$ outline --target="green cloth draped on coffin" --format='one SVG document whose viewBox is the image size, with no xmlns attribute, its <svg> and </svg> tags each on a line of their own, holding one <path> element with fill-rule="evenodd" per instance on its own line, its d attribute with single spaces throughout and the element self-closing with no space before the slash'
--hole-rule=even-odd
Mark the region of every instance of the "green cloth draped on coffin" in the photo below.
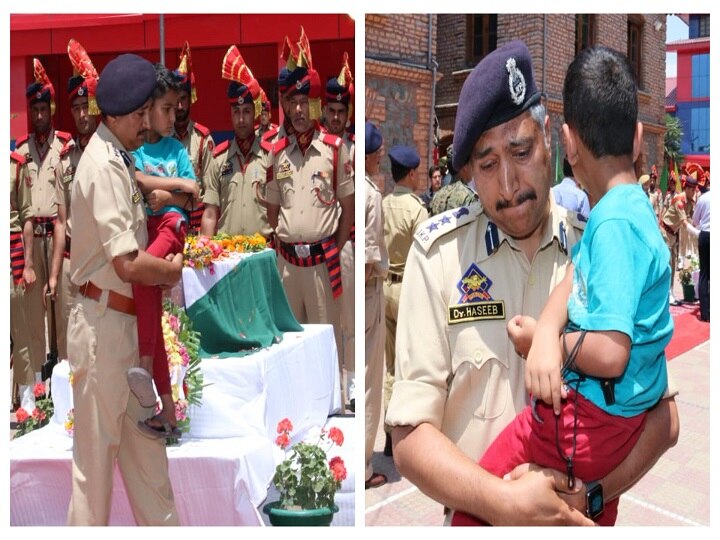
<svg viewBox="0 0 720 540">
<path fill-rule="evenodd" d="M 304 330 L 298 323 L 289 305 L 278 272 L 275 251 L 266 251 L 242 260 L 226 275 L 207 291 L 205 295 L 186 309 L 194 328 L 201 333 L 201 356 L 237 356 L 250 353 L 255 349 L 267 347 L 281 340 L 283 332 L 295 332 Z"/>
</svg>

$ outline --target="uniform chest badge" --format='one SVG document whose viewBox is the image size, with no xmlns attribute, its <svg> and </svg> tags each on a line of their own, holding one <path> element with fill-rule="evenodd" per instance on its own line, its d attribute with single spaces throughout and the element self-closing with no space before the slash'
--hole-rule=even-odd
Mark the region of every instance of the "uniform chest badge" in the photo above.
<svg viewBox="0 0 720 540">
<path fill-rule="evenodd" d="M 233 171 L 233 166 L 232 162 L 228 161 L 223 166 L 220 172 L 220 176 L 232 175 Z"/>
<path fill-rule="evenodd" d="M 133 191 L 132 196 L 132 201 L 134 204 L 138 204 L 142 198 L 140 193 L 138 189 L 136 187 Z"/>
<path fill-rule="evenodd" d="M 476 264 L 472 263 L 457 284 L 457 288 L 460 293 L 458 304 L 448 306 L 448 324 L 455 324 L 472 321 L 505 319 L 505 311 L 504 300 L 494 300 L 489 292 L 493 282 Z"/>
<path fill-rule="evenodd" d="M 69 184 L 73 179 L 76 169 L 72 164 L 65 169 L 65 172 L 63 176 L 63 183 L 65 184 Z"/>
<path fill-rule="evenodd" d="M 290 177 L 292 176 L 292 166 L 290 162 L 286 160 L 279 165 L 277 170 L 276 177 L 278 180 Z"/>
</svg>

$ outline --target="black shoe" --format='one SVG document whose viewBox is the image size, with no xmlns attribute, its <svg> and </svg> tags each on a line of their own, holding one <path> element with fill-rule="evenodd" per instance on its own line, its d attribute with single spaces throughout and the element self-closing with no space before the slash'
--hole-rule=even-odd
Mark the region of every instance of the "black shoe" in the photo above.
<svg viewBox="0 0 720 540">
<path fill-rule="evenodd" d="M 392 441 L 389 433 L 386 433 L 385 445 L 383 453 L 385 456 L 392 457 L 393 455 Z"/>
<path fill-rule="evenodd" d="M 350 400 L 349 407 L 348 407 L 350 411 L 355 412 L 355 400 L 354 398 Z"/>
</svg>

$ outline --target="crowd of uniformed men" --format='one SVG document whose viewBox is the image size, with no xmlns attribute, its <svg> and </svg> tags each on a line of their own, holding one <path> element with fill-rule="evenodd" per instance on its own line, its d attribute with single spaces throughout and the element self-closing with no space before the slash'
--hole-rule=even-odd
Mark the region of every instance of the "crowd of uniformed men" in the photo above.
<svg viewBox="0 0 720 540">
<path fill-rule="evenodd" d="M 234 45 L 229 48 L 222 65 L 222 78 L 228 80 L 227 96 L 234 137 L 216 145 L 209 128 L 191 117 L 191 106 L 198 99 L 189 46 L 186 42 L 174 73 L 183 85 L 177 103 L 174 135 L 186 148 L 201 187 L 202 201 L 192 209 L 190 231 L 211 236 L 217 233 L 251 235 L 259 231 L 278 252 L 279 271 L 291 306 L 300 323 L 333 323 L 341 365 L 347 369 L 349 390 L 354 391 L 354 295 L 350 293 L 354 288 L 354 131 L 352 123 L 353 80 L 347 53 L 339 61 L 339 74 L 322 86 L 319 73 L 313 69 L 309 42 L 303 31 L 297 43 L 286 38 L 284 57 L 289 61 L 277 76 L 285 122 L 280 126 L 271 123 L 271 102 Z M 39 59 L 34 59 L 34 79 L 25 92 L 32 131 L 16 140 L 15 152 L 11 152 L 11 249 L 13 282 L 11 288 L 11 332 L 14 381 L 17 386 L 16 404 L 31 412 L 34 407 L 33 385 L 38 379 L 48 351 L 60 359 L 67 358 L 66 335 L 69 307 L 79 285 L 70 279 L 70 259 L 72 232 L 71 201 L 73 178 L 83 152 L 99 122 L 95 91 L 100 77 L 79 42 L 70 39 L 67 52 L 75 74 L 67 82 L 67 98 L 75 125 L 67 131 L 58 131 L 52 123 L 58 96 Z M 51 339 L 58 344 L 47 344 L 46 316 Z"/>
</svg>

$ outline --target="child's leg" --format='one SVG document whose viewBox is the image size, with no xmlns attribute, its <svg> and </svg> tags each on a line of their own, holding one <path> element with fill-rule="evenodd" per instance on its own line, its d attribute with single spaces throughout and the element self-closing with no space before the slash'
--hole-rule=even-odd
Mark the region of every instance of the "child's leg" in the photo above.
<svg viewBox="0 0 720 540">
<path fill-rule="evenodd" d="M 517 465 L 528 462 L 533 462 L 532 456 L 529 454 L 528 441 L 531 431 L 532 412 L 530 407 L 525 407 L 515 418 L 494 440 L 480 459 L 479 465 L 488 472 L 500 477 L 512 471 Z M 487 525 L 487 523 L 467 513 L 456 511 L 451 522 L 451 526 L 474 526 Z"/>
<path fill-rule="evenodd" d="M 157 429 L 168 423 L 173 428 L 177 425 L 169 373 L 168 360 L 163 338 L 162 325 L 162 292 L 157 288 L 159 292 L 157 317 L 151 323 L 155 330 L 156 339 L 152 361 L 152 376 L 161 400 L 162 410 L 157 416 L 147 422 L 152 427 Z M 187 223 L 181 215 L 176 213 L 168 213 L 161 216 L 156 229 L 157 234 L 153 242 L 148 245 L 147 252 L 155 256 L 163 258 L 169 254 L 181 252 L 184 248 L 185 235 L 187 228 Z"/>
</svg>

